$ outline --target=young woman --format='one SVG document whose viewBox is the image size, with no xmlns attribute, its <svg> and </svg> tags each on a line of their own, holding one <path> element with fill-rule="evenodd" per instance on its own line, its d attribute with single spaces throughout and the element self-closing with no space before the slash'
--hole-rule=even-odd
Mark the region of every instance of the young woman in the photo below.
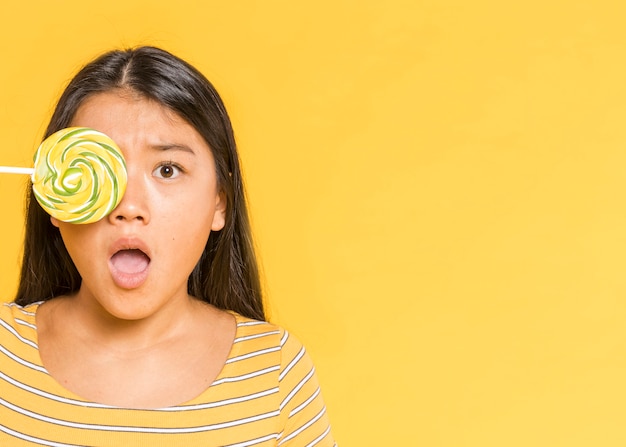
<svg viewBox="0 0 626 447">
<path fill-rule="evenodd" d="M 50 217 L 35 200 L 29 200 L 23 263 L 16 302 L 0 307 L 0 445 L 97 446 L 113 445 L 214 446 L 334 446 L 329 424 L 312 363 L 301 344 L 280 327 L 266 323 L 237 153 L 229 117 L 215 89 L 196 69 L 168 52 L 150 46 L 107 53 L 84 67 L 68 85 L 57 105 L 45 136 L 67 127 L 88 127 L 107 134 L 120 146 L 127 163 L 128 184 L 121 202 L 108 216 L 92 224 L 72 224 Z"/>
</svg>

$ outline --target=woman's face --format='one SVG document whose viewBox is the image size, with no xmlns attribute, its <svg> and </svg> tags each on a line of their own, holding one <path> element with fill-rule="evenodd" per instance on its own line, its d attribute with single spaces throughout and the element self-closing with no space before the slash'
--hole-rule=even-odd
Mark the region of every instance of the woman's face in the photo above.
<svg viewBox="0 0 626 447">
<path fill-rule="evenodd" d="M 53 224 L 59 228 L 66 247 L 82 278 L 82 284 L 76 298 L 117 319 L 132 320 L 145 318 L 188 299 L 187 281 L 204 248 L 210 233 L 223 228 L 225 220 L 225 202 L 218 189 L 214 160 L 210 148 L 194 128 L 175 113 L 155 102 L 122 90 L 92 95 L 82 104 L 71 122 L 72 126 L 89 127 L 107 134 L 119 145 L 127 161 L 128 181 L 126 192 L 121 202 L 110 215 L 93 224 L 71 224 L 52 219 Z"/>
</svg>

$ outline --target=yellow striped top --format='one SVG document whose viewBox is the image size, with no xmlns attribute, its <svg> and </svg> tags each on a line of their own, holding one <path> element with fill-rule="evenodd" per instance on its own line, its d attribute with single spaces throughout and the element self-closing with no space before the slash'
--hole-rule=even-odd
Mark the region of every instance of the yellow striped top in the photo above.
<svg viewBox="0 0 626 447">
<path fill-rule="evenodd" d="M 182 405 L 152 410 L 125 409 L 87 401 L 69 392 L 51 377 L 43 365 L 38 350 L 35 316 L 38 304 L 22 307 L 15 304 L 0 305 L 0 446 L 38 445 L 59 447 L 74 446 L 186 446 L 256 446 L 260 447 L 275 446 L 335 446 L 312 361 L 301 344 L 285 330 L 277 326 L 236 315 L 237 323 L 236 337 L 225 365 L 211 386 L 195 399 Z"/>
</svg>

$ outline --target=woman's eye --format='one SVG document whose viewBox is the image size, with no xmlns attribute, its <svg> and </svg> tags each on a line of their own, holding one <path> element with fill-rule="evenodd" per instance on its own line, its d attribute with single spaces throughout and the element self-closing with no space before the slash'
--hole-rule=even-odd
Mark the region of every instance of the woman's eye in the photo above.
<svg viewBox="0 0 626 447">
<path fill-rule="evenodd" d="M 176 177 L 180 174 L 180 168 L 171 163 L 167 163 L 157 167 L 154 173 L 157 177 L 162 178 L 168 179 Z"/>
</svg>

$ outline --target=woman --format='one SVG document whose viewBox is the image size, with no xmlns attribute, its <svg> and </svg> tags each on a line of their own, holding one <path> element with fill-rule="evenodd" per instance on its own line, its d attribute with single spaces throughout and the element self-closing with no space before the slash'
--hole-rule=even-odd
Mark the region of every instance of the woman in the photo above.
<svg viewBox="0 0 626 447">
<path fill-rule="evenodd" d="M 35 200 L 29 200 L 22 274 L 15 303 L 0 307 L 0 446 L 13 445 L 20 441 L 44 445 L 233 445 L 334 446 L 312 362 L 299 342 L 282 328 L 264 322 L 264 312 L 236 148 L 229 118 L 216 90 L 194 67 L 158 48 L 146 47 L 107 53 L 84 67 L 61 95 L 45 136 L 67 127 L 88 127 L 109 135 L 120 147 L 126 160 L 128 179 L 125 195 L 113 212 L 98 222 L 85 225 L 66 223 L 47 215 Z"/>
</svg>

